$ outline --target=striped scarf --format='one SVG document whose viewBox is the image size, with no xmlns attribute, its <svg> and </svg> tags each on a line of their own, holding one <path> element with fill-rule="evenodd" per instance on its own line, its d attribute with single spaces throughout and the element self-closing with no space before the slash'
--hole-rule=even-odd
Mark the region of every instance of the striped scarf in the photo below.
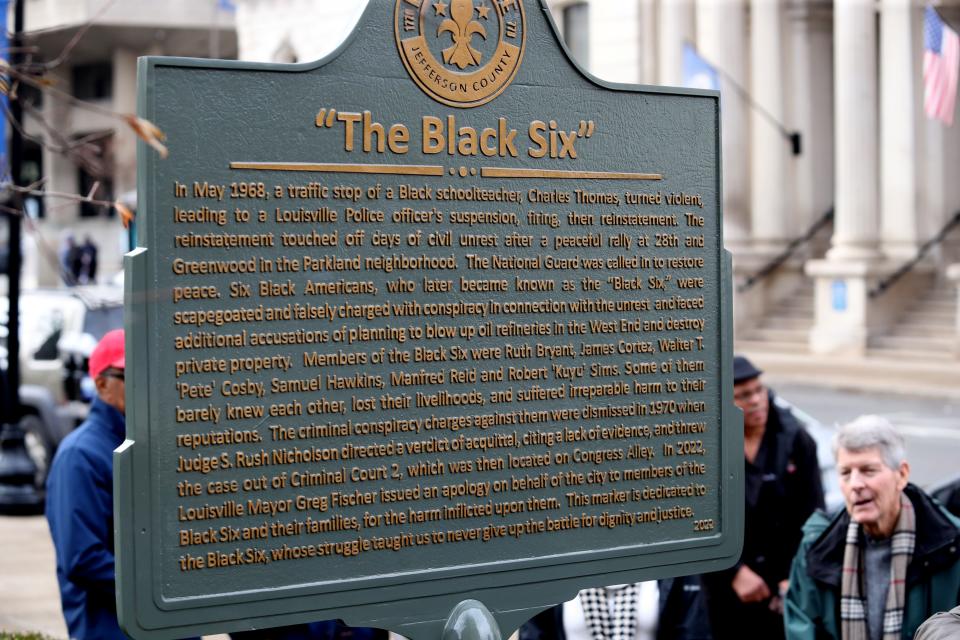
<svg viewBox="0 0 960 640">
<path fill-rule="evenodd" d="M 890 579 L 883 620 L 883 640 L 900 640 L 904 614 L 906 571 L 913 553 L 915 540 L 915 515 L 912 504 L 906 495 L 901 494 L 901 511 L 891 541 Z M 841 591 L 841 636 L 843 640 L 868 640 L 866 605 L 863 589 L 863 573 L 861 568 L 862 548 L 859 524 L 851 520 L 847 533 L 843 561 Z"/>
<path fill-rule="evenodd" d="M 633 639 L 636 622 L 636 604 L 638 593 L 635 583 L 619 587 L 593 588 L 582 590 L 579 594 L 586 624 L 590 631 L 592 640 L 629 640 Z M 608 600 L 612 598 L 612 613 Z"/>
</svg>

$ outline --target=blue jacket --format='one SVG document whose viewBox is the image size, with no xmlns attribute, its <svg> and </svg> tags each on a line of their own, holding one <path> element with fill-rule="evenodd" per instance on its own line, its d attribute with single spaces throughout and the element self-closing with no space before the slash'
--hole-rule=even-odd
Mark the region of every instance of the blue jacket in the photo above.
<svg viewBox="0 0 960 640">
<path fill-rule="evenodd" d="M 62 441 L 54 458 L 47 480 L 46 513 L 56 553 L 57 574 L 61 595 L 62 607 L 70 637 L 79 640 L 125 638 L 118 625 L 116 613 L 113 524 L 112 453 L 125 439 L 125 418 L 118 410 L 95 398 L 86 421 Z"/>
</svg>

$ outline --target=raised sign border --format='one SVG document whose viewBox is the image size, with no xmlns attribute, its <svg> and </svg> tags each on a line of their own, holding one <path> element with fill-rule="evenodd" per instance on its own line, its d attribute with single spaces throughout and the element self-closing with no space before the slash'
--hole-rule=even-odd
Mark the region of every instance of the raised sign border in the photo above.
<svg viewBox="0 0 960 640">
<path fill-rule="evenodd" d="M 182 599 L 161 599 L 152 532 L 158 530 L 151 507 L 150 458 L 145 442 L 150 410 L 147 395 L 135 391 L 151 388 L 150 368 L 133 365 L 128 373 L 127 440 L 115 453 L 114 473 L 118 611 L 122 627 L 134 638 L 167 638 L 339 618 L 350 624 L 386 628 L 412 638 L 438 638 L 449 613 L 466 598 L 480 600 L 492 611 L 505 635 L 545 607 L 570 599 L 581 588 L 721 570 L 733 564 L 740 555 L 743 537 L 743 475 L 741 415 L 732 402 L 732 382 L 720 375 L 723 452 L 720 459 L 723 532 L 709 539 L 632 546 L 498 563 L 477 564 L 423 571 L 416 578 L 384 576 L 368 579 L 365 587 L 319 584 Z M 141 58 L 138 105 L 142 116 L 152 120 L 155 114 L 150 78 L 159 67 L 231 70 L 265 70 L 300 73 L 320 68 L 348 49 L 366 22 L 385 13 L 382 3 L 371 2 L 349 38 L 327 58 L 313 63 L 291 65 L 171 58 Z M 125 258 L 127 345 L 133 363 L 149 361 L 150 308 L 155 302 L 145 247 L 139 248 Z M 720 327 L 716 328 L 721 353 L 720 372 L 732 372 L 732 271 L 730 254 L 721 249 Z M 720 158 L 719 92 L 608 83 L 590 75 L 570 60 L 587 80 L 606 90 L 696 96 L 714 100 L 717 133 L 716 157 Z M 150 183 L 158 158 L 141 142 L 138 149 L 139 164 L 138 181 L 142 212 L 156 211 L 155 188 Z M 549 21 L 554 41 L 569 56 L 543 0 L 527 10 L 529 22 L 537 11 Z M 716 171 L 718 199 L 722 172 Z"/>
</svg>

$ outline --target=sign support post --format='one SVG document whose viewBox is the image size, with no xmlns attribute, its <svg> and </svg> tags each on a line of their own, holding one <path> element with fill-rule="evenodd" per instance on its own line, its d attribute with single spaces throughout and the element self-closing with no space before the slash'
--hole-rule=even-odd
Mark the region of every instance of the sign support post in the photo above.
<svg viewBox="0 0 960 640">
<path fill-rule="evenodd" d="M 501 640 L 502 636 L 496 620 L 487 608 L 481 602 L 474 600 L 467 600 L 460 603 L 451 613 L 442 633 L 441 640 Z"/>
</svg>

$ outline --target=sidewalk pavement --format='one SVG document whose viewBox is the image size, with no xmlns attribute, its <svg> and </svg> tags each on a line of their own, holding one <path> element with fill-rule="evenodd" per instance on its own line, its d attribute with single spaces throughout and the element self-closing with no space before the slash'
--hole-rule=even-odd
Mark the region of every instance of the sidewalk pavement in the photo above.
<svg viewBox="0 0 960 640">
<path fill-rule="evenodd" d="M 956 359 L 926 360 L 884 356 L 835 356 L 748 349 L 741 352 L 764 371 L 769 381 L 779 384 L 788 383 L 819 386 L 829 389 L 838 389 L 868 393 L 893 393 L 938 398 L 960 399 L 960 368 Z"/>
<path fill-rule="evenodd" d="M 58 640 L 65 640 L 68 636 L 61 610 L 54 551 L 46 520 L 43 516 L 19 517 L 0 516 L 0 632 L 39 632 Z M 226 640 L 228 635 L 204 636 L 208 640 Z"/>
<path fill-rule="evenodd" d="M 0 631 L 23 632 L 40 632 L 53 638 L 67 639 L 67 632 L 61 611 L 54 552 L 46 520 L 43 516 L 21 517 L 0 516 L 0 581 Z"/>
<path fill-rule="evenodd" d="M 55 555 L 45 516 L 16 517 L 0 516 L 0 632 L 39 632 L 55 640 L 66 640 L 68 636 L 60 605 L 59 588 L 57 583 Z M 203 636 L 203 640 L 229 640 L 229 634 Z M 391 640 L 405 640 L 400 636 L 391 634 Z"/>
</svg>

